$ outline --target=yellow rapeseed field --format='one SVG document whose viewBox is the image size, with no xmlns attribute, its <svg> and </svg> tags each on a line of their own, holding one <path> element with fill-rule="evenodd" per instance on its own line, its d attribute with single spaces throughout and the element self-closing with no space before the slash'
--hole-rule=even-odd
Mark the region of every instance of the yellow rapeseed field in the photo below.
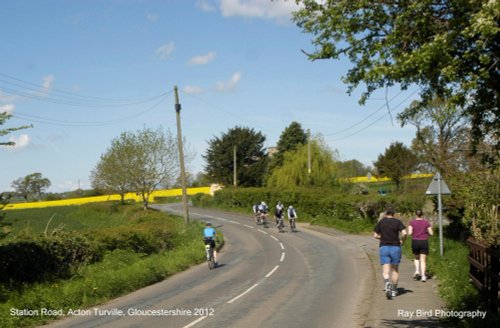
<svg viewBox="0 0 500 328">
<path fill-rule="evenodd" d="M 9 204 L 3 209 L 6 210 L 24 209 L 37 208 L 52 207 L 76 205 L 80 205 L 90 203 L 113 201 L 118 201 L 121 199 L 119 194 L 109 195 L 88 197 L 59 200 L 35 202 L 21 203 Z M 155 197 L 170 197 L 182 195 L 182 189 L 172 189 L 168 190 L 158 190 L 153 192 L 149 199 L 153 202 Z M 201 187 L 197 188 L 187 188 L 187 195 L 193 195 L 199 193 L 203 193 L 210 194 L 210 187 Z M 127 193 L 125 196 L 125 200 L 132 200 L 138 202 L 142 201 L 141 195 L 134 193 Z"/>
</svg>

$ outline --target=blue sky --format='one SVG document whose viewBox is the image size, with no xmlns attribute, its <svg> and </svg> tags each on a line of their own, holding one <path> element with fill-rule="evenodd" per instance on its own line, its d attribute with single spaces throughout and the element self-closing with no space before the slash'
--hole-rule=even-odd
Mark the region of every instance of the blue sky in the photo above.
<svg viewBox="0 0 500 328">
<path fill-rule="evenodd" d="M 415 88 L 402 92 L 398 89 L 380 90 L 363 107 L 358 104 L 361 88 L 349 96 L 341 80 L 350 65 L 346 60 L 309 61 L 301 50 L 312 51 L 311 35 L 305 34 L 290 21 L 290 13 L 295 7 L 294 1 L 246 0 L 84 0 L 0 0 L 0 64 L 0 110 L 12 113 L 13 117 L 0 129 L 33 123 L 33 128 L 17 131 L 1 139 L 16 141 L 16 147 L 0 147 L 0 191 L 10 190 L 11 181 L 38 171 L 53 183 L 48 191 L 57 192 L 90 188 L 89 175 L 114 138 L 124 131 L 135 131 L 144 127 L 162 127 L 176 134 L 173 88 L 177 84 L 182 108 L 182 131 L 196 157 L 188 165 L 189 172 L 196 173 L 203 170 L 207 141 L 238 125 L 253 128 L 267 136 L 266 147 L 274 146 L 283 130 L 294 120 L 314 134 L 321 134 L 332 149 L 337 150 L 342 160 L 356 159 L 369 166 L 395 140 L 409 145 L 416 131 L 410 127 L 401 128 L 394 117 L 416 97 Z M 387 106 L 392 110 L 392 121 Z"/>
</svg>

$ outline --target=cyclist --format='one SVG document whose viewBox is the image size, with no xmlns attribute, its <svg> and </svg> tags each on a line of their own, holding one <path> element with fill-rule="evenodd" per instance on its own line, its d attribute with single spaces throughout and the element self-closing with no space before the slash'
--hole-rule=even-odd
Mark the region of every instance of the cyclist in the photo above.
<svg viewBox="0 0 500 328">
<path fill-rule="evenodd" d="M 266 225 L 266 216 L 269 211 L 269 209 L 267 205 L 263 200 L 259 205 L 258 210 L 259 215 L 261 219 L 262 224 Z"/>
<path fill-rule="evenodd" d="M 214 259 L 215 265 L 216 266 L 218 265 L 217 258 L 216 244 L 217 238 L 216 231 L 212 226 L 211 222 L 207 222 L 205 227 L 203 231 L 205 245 L 210 245 L 210 247 L 213 252 Z"/>
<path fill-rule="evenodd" d="M 255 203 L 252 207 L 252 210 L 254 214 L 257 225 L 259 222 L 259 214 L 260 216 L 259 209 L 259 205 L 260 205 L 259 203 Z"/>
<path fill-rule="evenodd" d="M 276 226 L 278 227 L 279 231 L 280 232 L 284 232 L 283 227 L 284 227 L 283 218 L 283 209 L 284 207 L 280 200 L 276 206 L 275 213 Z"/>
<path fill-rule="evenodd" d="M 298 216 L 297 215 L 296 211 L 292 205 L 290 205 L 288 209 L 287 214 L 289 221 L 290 227 L 292 231 L 296 231 L 296 225 L 295 223 Z"/>
<path fill-rule="evenodd" d="M 276 223 L 278 223 L 279 218 L 281 218 L 283 214 L 284 205 L 283 205 L 281 201 L 278 201 L 278 202 L 275 208 L 275 215 Z"/>
</svg>

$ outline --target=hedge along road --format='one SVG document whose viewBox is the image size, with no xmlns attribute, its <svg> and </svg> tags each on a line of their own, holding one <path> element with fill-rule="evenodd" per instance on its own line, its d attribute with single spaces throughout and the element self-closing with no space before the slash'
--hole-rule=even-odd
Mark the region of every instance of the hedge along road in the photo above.
<svg viewBox="0 0 500 328">
<path fill-rule="evenodd" d="M 373 272 L 370 260 L 359 247 L 339 237 L 333 237 L 299 227 L 299 232 L 279 234 L 272 223 L 268 229 L 255 225 L 253 217 L 204 209 L 190 208 L 190 218 L 209 221 L 224 234 L 225 246 L 219 256 L 219 267 L 210 271 L 205 263 L 193 267 L 168 279 L 96 307 L 82 311 L 82 315 L 68 317 L 52 323 L 49 327 L 174 327 L 179 328 L 204 327 L 361 327 L 369 310 Z M 160 210 L 181 214 L 181 207 L 177 204 L 155 205 Z M 204 248 L 201 238 L 200 230 L 200 248 Z"/>
</svg>

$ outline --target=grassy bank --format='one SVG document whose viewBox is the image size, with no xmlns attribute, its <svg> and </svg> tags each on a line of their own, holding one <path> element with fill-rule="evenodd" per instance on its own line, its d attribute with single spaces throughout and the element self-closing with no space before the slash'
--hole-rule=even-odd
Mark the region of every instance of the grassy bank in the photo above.
<svg viewBox="0 0 500 328">
<path fill-rule="evenodd" d="M 67 208 L 9 211 L 8 221 L 12 222 L 12 232 L 8 240 L 3 240 L 3 248 L 20 241 L 46 239 L 52 238 L 52 233 L 45 234 L 45 230 L 55 232 L 50 229 L 46 229 L 48 221 L 52 218 L 49 227 L 60 227 L 62 223 L 66 229 L 70 229 L 73 242 L 76 236 L 86 240 L 90 240 L 96 252 L 102 252 L 102 256 L 95 262 L 71 266 L 71 276 L 65 279 L 49 275 L 34 282 L 18 282 L 13 284 L 5 281 L 0 285 L 0 321 L 2 327 L 28 327 L 42 324 L 61 313 L 66 314 L 69 309 L 84 309 L 162 280 L 169 276 L 204 260 L 204 249 L 200 236 L 203 225 L 195 221 L 186 226 L 182 219 L 154 211 L 144 211 L 135 206 L 101 205 Z M 33 315 L 17 315 L 16 311 L 30 310 Z M 55 310 L 52 314 L 42 314 L 42 309 Z M 169 240 L 156 240 L 155 238 L 167 239 Z"/>
</svg>

